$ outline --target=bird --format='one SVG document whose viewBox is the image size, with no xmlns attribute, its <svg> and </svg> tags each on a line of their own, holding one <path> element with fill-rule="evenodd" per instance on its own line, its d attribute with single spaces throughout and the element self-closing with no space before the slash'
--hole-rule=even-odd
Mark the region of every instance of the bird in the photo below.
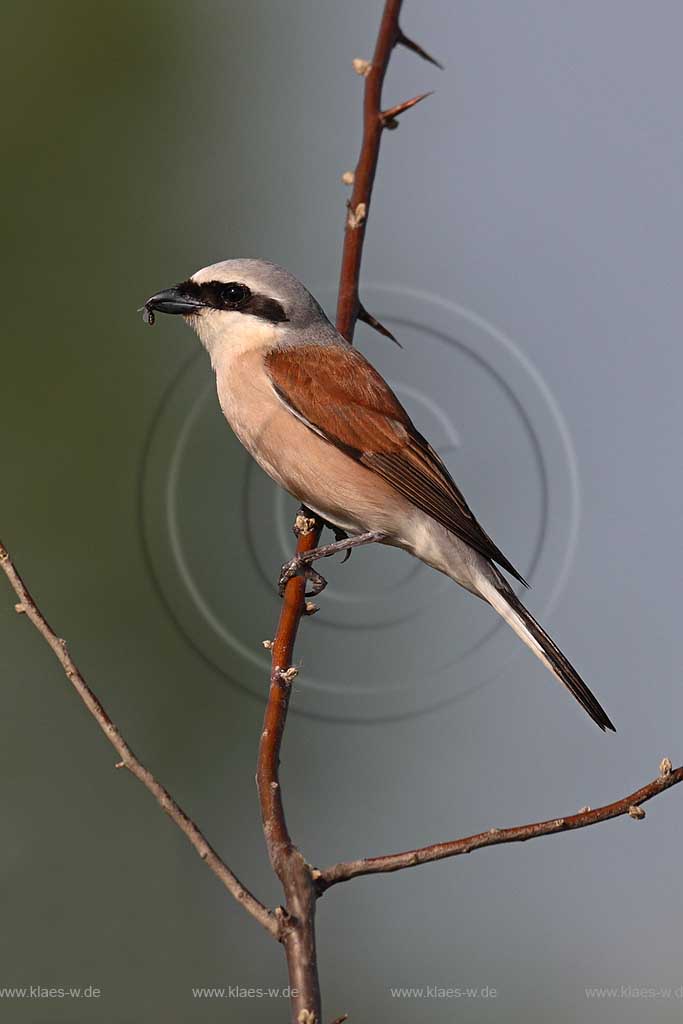
<svg viewBox="0 0 683 1024">
<path fill-rule="evenodd" d="M 270 477 L 334 530 L 337 541 L 298 556 L 282 568 L 280 590 L 292 575 L 304 574 L 318 592 L 326 582 L 312 567 L 318 558 L 369 543 L 379 543 L 399 548 L 432 567 L 490 605 L 573 696 L 602 730 L 616 730 L 600 703 L 553 640 L 523 604 L 502 572 L 524 587 L 527 583 L 480 525 L 440 456 L 422 435 L 386 381 L 361 352 L 339 333 L 308 289 L 287 270 L 265 259 L 237 258 L 205 266 L 180 283 L 150 296 L 141 308 L 145 320 L 152 325 L 156 312 L 180 315 L 196 333 L 211 359 L 221 411 L 244 447 Z"/>
</svg>

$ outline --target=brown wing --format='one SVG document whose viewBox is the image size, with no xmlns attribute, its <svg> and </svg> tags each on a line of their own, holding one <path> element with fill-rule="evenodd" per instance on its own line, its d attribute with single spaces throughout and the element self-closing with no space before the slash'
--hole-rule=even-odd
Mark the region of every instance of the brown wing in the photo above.
<svg viewBox="0 0 683 1024">
<path fill-rule="evenodd" d="M 305 345 L 292 348 L 273 349 L 266 358 L 266 368 L 277 394 L 311 429 L 386 480 L 400 493 L 487 558 L 493 560 L 526 585 L 523 579 L 479 525 L 439 456 L 416 429 L 399 401 L 381 376 L 355 348 L 342 346 Z"/>
</svg>

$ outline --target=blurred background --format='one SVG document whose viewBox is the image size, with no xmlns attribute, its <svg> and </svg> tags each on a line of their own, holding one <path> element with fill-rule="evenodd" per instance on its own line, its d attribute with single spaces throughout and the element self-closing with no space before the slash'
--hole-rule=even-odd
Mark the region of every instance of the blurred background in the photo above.
<svg viewBox="0 0 683 1024">
<path fill-rule="evenodd" d="M 384 138 L 361 278 L 366 305 L 399 335 L 403 351 L 362 327 L 356 342 L 392 381 L 420 428 L 439 447 L 484 526 L 534 586 L 528 601 L 602 700 L 619 733 L 605 737 L 484 605 L 397 552 L 366 550 L 324 570 L 330 581 L 319 615 L 302 625 L 297 651 L 301 669 L 284 747 L 283 782 L 291 830 L 309 860 L 319 865 L 563 814 L 617 799 L 656 775 L 661 757 L 682 757 L 679 578 L 681 373 L 679 269 L 683 261 L 680 3 L 427 0 L 405 3 L 403 29 L 444 62 L 443 73 L 401 49 L 393 57 L 384 95 L 388 105 L 430 88 L 438 91 Z M 5 220 L 2 536 L 43 609 L 135 751 L 182 804 L 246 884 L 268 903 L 280 900 L 263 847 L 253 776 L 269 663 L 260 641 L 272 635 L 279 608 L 273 581 L 289 550 L 293 503 L 249 463 L 217 411 L 209 365 L 192 333 L 173 317 L 146 328 L 136 311 L 148 295 L 223 257 L 260 255 L 284 264 L 310 286 L 333 316 L 346 193 L 339 177 L 358 157 L 362 85 L 350 61 L 371 55 L 382 4 L 196 0 L 192 3 L 40 1 L 5 6 L 2 69 Z M 97 987 L 99 999 L 5 998 L 7 1018 L 19 1022 L 266 1021 L 287 1019 L 282 998 L 193 998 L 192 988 L 286 986 L 282 950 L 236 907 L 138 782 L 112 768 L 116 758 L 5 587 L 0 606 L 2 676 L 0 764 L 2 935 L 0 986 Z M 645 822 L 628 820 L 338 887 L 318 905 L 319 957 L 327 1020 L 346 1011 L 352 1021 L 678 1021 L 683 1008 L 680 790 L 649 803 Z M 400 998 L 393 987 L 488 988 L 489 997 Z M 617 988 L 616 996 L 590 996 L 591 987 Z"/>
</svg>

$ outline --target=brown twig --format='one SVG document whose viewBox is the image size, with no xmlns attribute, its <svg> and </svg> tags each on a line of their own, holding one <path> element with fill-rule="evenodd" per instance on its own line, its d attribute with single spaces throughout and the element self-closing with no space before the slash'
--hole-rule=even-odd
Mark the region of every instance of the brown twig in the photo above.
<svg viewBox="0 0 683 1024">
<path fill-rule="evenodd" d="M 276 916 L 249 892 L 211 846 L 196 825 L 146 767 L 139 761 L 78 669 L 68 651 L 65 641 L 57 636 L 39 609 L 14 565 L 6 548 L 0 542 L 0 565 L 19 600 L 15 607 L 17 612 L 24 614 L 49 645 L 80 698 L 120 757 L 117 768 L 124 767 L 141 782 L 154 797 L 162 808 L 188 839 L 200 857 L 220 880 L 233 897 L 271 934 L 278 935 L 279 925 Z"/>
<path fill-rule="evenodd" d="M 590 826 L 609 819 L 627 815 L 637 819 L 646 817 L 641 805 L 666 790 L 683 781 L 683 767 L 672 769 L 670 761 L 665 758 L 660 766 L 660 775 L 651 782 L 620 800 L 595 809 L 584 808 L 577 814 L 521 826 L 503 829 L 493 828 L 485 832 L 455 840 L 436 844 L 400 853 L 339 863 L 320 872 L 316 883 L 320 895 L 332 886 L 359 876 L 391 872 L 468 853 L 485 847 L 515 842 L 522 842 L 535 838 Z"/>
<path fill-rule="evenodd" d="M 382 134 L 386 127 L 381 102 L 383 83 L 393 48 L 399 43 L 430 59 L 423 50 L 404 36 L 398 22 L 402 0 L 386 0 L 373 57 L 365 74 L 363 114 L 363 136 L 360 156 L 355 170 L 344 244 L 338 296 L 336 326 L 341 333 L 351 342 L 359 312 L 359 277 L 366 226 Z"/>
<path fill-rule="evenodd" d="M 296 576 L 286 584 L 278 628 L 273 642 L 270 687 L 258 757 L 257 780 L 265 836 L 271 862 L 283 885 L 286 905 L 280 916 L 282 927 L 281 937 L 288 961 L 290 985 L 297 993 L 291 1000 L 292 1021 L 321 1021 L 321 1003 L 315 951 L 315 903 L 317 892 L 313 872 L 291 840 L 284 815 L 278 769 L 280 752 L 292 685 L 291 664 L 296 633 L 305 607 L 305 580 Z M 363 136 L 346 223 L 339 287 L 336 327 L 351 342 L 361 309 L 359 298 L 359 278 L 365 231 L 378 159 L 381 136 L 387 125 L 381 107 L 382 86 L 393 48 L 399 42 L 406 44 L 398 22 L 402 0 L 386 0 L 372 62 L 364 68 Z M 322 526 L 315 519 L 305 523 L 305 533 L 300 530 L 296 551 L 298 555 L 317 546 Z"/>
<path fill-rule="evenodd" d="M 291 992 L 292 1021 L 297 1022 L 307 1010 L 314 1024 L 319 1024 L 321 1003 L 316 956 L 314 923 L 316 894 L 310 868 L 291 840 L 285 818 L 279 778 L 279 756 L 295 671 L 291 666 L 294 644 L 305 605 L 305 578 L 295 576 L 286 585 L 279 622 L 272 648 L 272 664 L 269 693 L 259 747 L 256 779 L 259 796 L 265 840 L 272 866 L 282 885 L 286 903 L 285 909 L 279 911 L 280 934 L 287 959 Z M 322 527 L 319 522 L 299 513 L 294 529 L 298 536 L 297 553 L 303 553 L 316 547 Z"/>
</svg>

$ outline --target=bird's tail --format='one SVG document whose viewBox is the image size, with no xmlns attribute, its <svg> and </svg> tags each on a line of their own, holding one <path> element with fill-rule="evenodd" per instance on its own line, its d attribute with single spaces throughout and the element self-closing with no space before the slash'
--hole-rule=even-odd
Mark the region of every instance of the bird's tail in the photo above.
<svg viewBox="0 0 683 1024">
<path fill-rule="evenodd" d="M 488 579 L 478 581 L 478 589 L 480 594 L 505 620 L 522 640 L 546 666 L 567 688 L 601 729 L 615 731 L 614 726 L 596 698 L 558 647 L 528 611 L 501 577 L 501 586 L 496 586 L 494 582 Z"/>
</svg>

